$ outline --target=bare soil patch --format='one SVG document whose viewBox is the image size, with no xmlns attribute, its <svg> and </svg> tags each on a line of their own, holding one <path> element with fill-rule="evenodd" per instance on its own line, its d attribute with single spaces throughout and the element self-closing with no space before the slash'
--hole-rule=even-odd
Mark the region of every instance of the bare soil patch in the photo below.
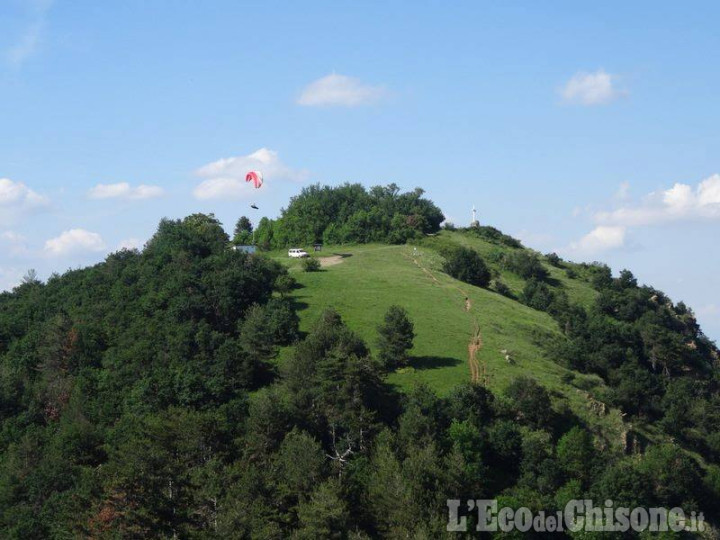
<svg viewBox="0 0 720 540">
<path fill-rule="evenodd" d="M 318 259 L 320 263 L 323 268 L 336 265 L 342 263 L 344 259 L 344 257 L 340 255 L 333 255 L 335 256 L 319 257 Z"/>
</svg>

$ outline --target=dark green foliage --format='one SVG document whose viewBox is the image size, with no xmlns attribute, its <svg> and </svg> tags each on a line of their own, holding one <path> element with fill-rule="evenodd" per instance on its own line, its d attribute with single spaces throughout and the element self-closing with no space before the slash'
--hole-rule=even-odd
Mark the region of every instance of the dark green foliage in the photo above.
<svg viewBox="0 0 720 540">
<path fill-rule="evenodd" d="M 405 309 L 399 306 L 394 305 L 389 308 L 384 317 L 384 321 L 378 328 L 378 356 L 383 365 L 389 370 L 406 365 L 408 360 L 408 351 L 412 348 L 415 335 L 414 330 L 414 326 Z"/>
<path fill-rule="evenodd" d="M 306 272 L 316 272 L 321 269 L 321 265 L 319 260 L 315 258 L 311 257 L 306 257 L 302 259 L 301 264 L 302 269 Z"/>
<path fill-rule="evenodd" d="M 590 281 L 593 287 L 599 291 L 612 285 L 612 273 L 610 268 L 606 265 L 600 263 L 596 263 L 592 265 L 586 265 L 591 275 Z"/>
<path fill-rule="evenodd" d="M 546 255 L 546 257 L 547 261 L 553 266 L 557 267 L 561 267 L 562 265 L 562 260 L 558 255 L 557 253 L 553 252 Z"/>
<path fill-rule="evenodd" d="M 510 399 L 515 415 L 515 419 L 520 422 L 526 424 L 534 429 L 547 429 L 552 427 L 551 425 L 554 415 L 551 404 L 550 396 L 546 390 L 533 379 L 526 377 L 519 377 L 512 382 L 505 391 L 506 396 Z"/>
<path fill-rule="evenodd" d="M 498 498 L 502 504 L 555 511 L 572 498 L 610 499 L 628 506 L 682 506 L 716 520 L 720 511 L 720 400 L 716 373 L 717 349 L 701 332 L 690 308 L 638 283 L 628 271 L 615 278 L 600 265 L 577 267 L 581 277 L 593 279 L 599 290 L 597 303 L 588 309 L 572 304 L 557 285 L 530 272 L 522 299 L 555 317 L 561 330 L 549 352 L 565 366 L 601 376 L 566 376 L 563 381 L 624 412 L 632 424 L 646 426 L 658 441 L 673 439 L 678 444 L 628 443 L 627 456 L 603 439 L 604 433 L 580 424 L 557 398 L 529 376 L 513 380 L 500 398 L 479 384 L 465 383 L 442 397 L 422 385 L 401 396 L 384 381 L 388 365 L 403 365 L 415 333 L 404 309 L 393 306 L 381 322 L 378 359 L 334 310 L 326 310 L 306 335 L 300 336 L 294 302 L 288 296 L 295 284 L 282 267 L 264 258 L 228 250 L 228 238 L 214 216 L 197 214 L 180 221 L 164 220 L 144 251 L 120 251 L 96 266 L 52 277 L 46 285 L 31 277 L 0 301 L 0 538 L 335 538 L 434 538 L 446 535 L 447 499 Z M 358 215 L 352 197 L 363 193 L 348 185 L 326 200 L 344 193 L 348 220 L 358 234 L 377 214 Z M 474 251 L 458 257 L 467 280 L 488 271 Z M 381 190 L 364 194 L 391 209 L 417 199 Z M 424 230 L 428 217 L 395 212 L 397 230 Z M 259 238 L 269 246 L 276 231 L 267 220 Z M 488 228 L 477 229 L 500 245 L 510 242 Z M 248 224 L 242 220 L 237 232 L 248 233 Z M 321 234 L 341 234 L 330 225 Z M 493 265 L 505 260 L 500 249 Z M 533 268 L 532 257 L 521 264 Z"/>
<path fill-rule="evenodd" d="M 555 295 L 546 284 L 533 278 L 527 281 L 520 297 L 520 301 L 533 308 L 542 311 L 547 311 L 550 307 L 555 299 Z"/>
<path fill-rule="evenodd" d="M 3 508 L 16 508 L 0 521 L 2 531 L 23 530 L 31 537 L 61 535 L 59 531 L 125 530 L 129 535 L 151 531 L 154 535 L 196 526 L 195 518 L 177 509 L 194 507 L 187 490 L 195 482 L 189 475 L 213 454 L 210 445 L 198 458 L 175 445 L 187 443 L 199 450 L 194 433 L 205 422 L 203 410 L 214 409 L 219 413 L 232 403 L 242 403 L 245 390 L 258 385 L 265 362 L 275 355 L 275 346 L 296 339 L 297 319 L 290 307 L 271 298 L 275 280 L 286 272 L 273 262 L 227 249 L 228 239 L 219 223 L 211 216 L 197 214 L 180 221 L 163 220 L 144 251 L 122 251 L 109 256 L 104 263 L 51 278 L 46 285 L 34 281 L 0 296 L 0 368 L 4 374 L 1 395 L 4 437 L 0 438 L 0 490 Z M 19 472 L 13 465 L 22 455 L 36 455 L 39 461 L 22 459 L 33 466 L 36 486 L 33 490 L 11 488 Z M 262 311 L 264 346 L 254 349 L 250 333 L 256 310 Z M 225 437 L 216 430 L 209 435 L 212 445 L 222 445 Z M 45 509 L 29 520 L 21 508 Z M 91 473 L 103 464 L 106 475 Z M 172 502 L 167 482 L 173 481 Z M 235 429 L 224 424 L 222 432 Z"/>
<path fill-rule="evenodd" d="M 559 464 L 567 476 L 567 477 L 578 480 L 586 485 L 593 476 L 593 467 L 596 462 L 592 436 L 582 428 L 576 426 L 561 437 L 557 444 L 557 456 Z"/>
<path fill-rule="evenodd" d="M 297 286 L 297 280 L 288 274 L 282 274 L 277 277 L 274 286 L 275 290 L 280 293 L 283 297 L 291 293 Z"/>
<path fill-rule="evenodd" d="M 248 245 L 252 243 L 253 235 L 253 227 L 251 221 L 245 216 L 241 216 L 238 220 L 235 226 L 233 238 L 233 243 L 237 245 Z"/>
<path fill-rule="evenodd" d="M 462 229 L 466 233 L 471 234 L 495 244 L 518 249 L 523 247 L 520 241 L 510 236 L 503 233 L 499 230 L 490 226 L 475 226 Z"/>
<path fill-rule="evenodd" d="M 483 260 L 477 252 L 471 249 L 460 246 L 447 249 L 442 253 L 446 260 L 443 264 L 443 271 L 458 280 L 480 287 L 485 287 L 489 284 L 491 276 L 489 269 Z"/>
<path fill-rule="evenodd" d="M 698 488 L 702 486 L 700 471 L 694 460 L 676 445 L 665 444 L 653 446 L 648 449 L 639 465 L 639 469 L 647 478 L 651 478 L 652 497 L 656 504 L 668 507 L 680 506 L 686 508 L 693 508 L 697 502 Z"/>
<path fill-rule="evenodd" d="M 517 251 L 509 252 L 504 255 L 501 261 L 502 266 L 525 279 L 534 279 L 540 281 L 547 279 L 548 275 L 548 271 L 542 264 L 538 256 L 527 251 L 521 251 Z"/>
<path fill-rule="evenodd" d="M 298 508 L 299 528 L 297 532 L 297 538 L 311 540 L 319 538 L 336 539 L 344 538 L 350 521 L 350 511 L 342 495 L 340 482 L 334 479 L 330 479 L 316 487 L 309 500 L 301 502 Z"/>
<path fill-rule="evenodd" d="M 359 184 L 345 184 L 335 187 L 315 185 L 303 189 L 299 196 L 294 197 L 279 219 L 273 221 L 266 219 L 261 220 L 256 231 L 256 240 L 262 248 L 283 247 L 294 245 L 304 245 L 320 242 L 327 244 L 383 242 L 397 244 L 439 230 L 444 217 L 440 209 L 423 196 L 423 190 L 419 188 L 403 194 L 395 184 L 373 187 L 369 191 Z"/>
</svg>

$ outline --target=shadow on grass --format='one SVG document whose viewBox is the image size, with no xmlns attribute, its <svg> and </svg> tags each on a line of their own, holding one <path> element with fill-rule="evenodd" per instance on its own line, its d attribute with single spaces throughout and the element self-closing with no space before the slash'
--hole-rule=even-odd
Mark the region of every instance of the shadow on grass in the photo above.
<svg viewBox="0 0 720 540">
<path fill-rule="evenodd" d="M 297 299 L 300 298 L 305 298 L 301 296 L 293 296 L 295 297 L 290 297 L 290 302 L 293 309 L 293 310 L 297 311 L 301 311 L 306 309 L 310 306 L 307 302 Z"/>
<path fill-rule="evenodd" d="M 461 363 L 461 361 L 455 358 L 432 356 L 419 356 L 417 357 L 411 357 L 409 360 L 408 366 L 418 370 L 439 369 L 437 368 L 452 367 Z"/>
</svg>

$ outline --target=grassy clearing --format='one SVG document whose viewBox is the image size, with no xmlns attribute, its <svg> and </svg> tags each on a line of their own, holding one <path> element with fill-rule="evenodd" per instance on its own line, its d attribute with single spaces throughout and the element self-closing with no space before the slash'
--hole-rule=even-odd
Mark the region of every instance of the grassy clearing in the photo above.
<svg viewBox="0 0 720 540">
<path fill-rule="evenodd" d="M 342 256 L 342 261 L 319 272 L 302 272 L 299 261 L 289 259 L 284 251 L 269 254 L 288 266 L 300 285 L 293 295 L 300 309 L 301 331 L 308 332 L 324 308 L 333 307 L 338 311 L 351 329 L 357 332 L 374 350 L 377 326 L 388 307 L 394 304 L 404 306 L 414 323 L 417 336 L 410 366 L 389 375 L 388 381 L 403 390 L 425 382 L 442 396 L 461 383 L 469 380 L 468 347 L 475 325 L 479 324 L 484 346 L 477 356 L 490 388 L 499 393 L 517 376 L 525 375 L 535 378 L 553 394 L 556 407 L 564 403 L 592 426 L 617 433 L 623 423 L 615 410 L 601 417 L 592 412 L 590 394 L 562 380 L 567 371 L 544 354 L 548 340 L 561 338 L 555 321 L 549 316 L 489 290 L 474 287 L 455 280 L 440 271 L 442 259 L 434 249 L 427 247 L 372 245 L 327 247 L 317 257 Z M 467 244 L 482 253 L 498 247 L 472 237 Z M 583 289 L 583 282 L 579 281 L 567 290 L 574 298 L 593 297 Z M 523 280 L 509 274 L 502 279 L 521 290 Z M 442 232 L 441 240 L 460 241 L 464 235 Z M 280 365 L 292 351 L 286 348 L 278 358 Z M 565 271 L 549 267 L 554 276 Z M 564 275 L 556 278 L 563 284 L 569 281 Z M 509 363 L 502 351 L 507 351 L 512 359 Z M 587 377 L 577 373 L 576 381 Z"/>
</svg>

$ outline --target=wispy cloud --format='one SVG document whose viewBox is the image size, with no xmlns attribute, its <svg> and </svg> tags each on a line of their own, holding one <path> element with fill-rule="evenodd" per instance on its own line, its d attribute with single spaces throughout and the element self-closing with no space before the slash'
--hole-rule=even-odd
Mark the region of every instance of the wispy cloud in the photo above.
<svg viewBox="0 0 720 540">
<path fill-rule="evenodd" d="M 22 281 L 23 271 L 18 268 L 10 267 L 0 266 L 0 291 L 9 290 L 19 285 Z"/>
<path fill-rule="evenodd" d="M 602 69 L 593 72 L 577 72 L 560 90 L 560 95 L 565 103 L 589 106 L 606 104 L 627 93 L 617 88 L 617 76 L 608 73 Z"/>
<path fill-rule="evenodd" d="M 616 200 L 621 201 L 625 201 L 629 198 L 630 194 L 630 189 L 631 187 L 629 182 L 626 181 L 621 183 L 616 192 L 615 195 Z"/>
<path fill-rule="evenodd" d="M 299 182 L 304 180 L 309 176 L 307 171 L 289 167 L 281 161 L 277 152 L 266 148 L 262 148 L 250 154 L 220 159 L 203 166 L 196 171 L 196 175 L 205 179 L 192 191 L 197 199 L 238 198 L 246 197 L 253 193 L 254 188 L 252 184 L 245 181 L 247 171 L 258 170 L 262 172 L 266 180 L 287 180 Z"/>
<path fill-rule="evenodd" d="M 633 205 L 629 195 L 630 187 L 629 183 L 623 183 L 615 198 L 617 206 L 613 210 L 591 211 L 581 211 L 580 214 L 590 215 L 595 224 L 595 229 L 571 245 L 569 250 L 584 253 L 593 253 L 626 247 L 627 233 L 634 228 L 660 225 L 683 221 L 720 221 L 720 174 L 715 174 L 693 185 L 678 182 L 670 188 L 649 193 Z"/>
<path fill-rule="evenodd" d="M 579 240 L 571 244 L 570 250 L 577 253 L 590 255 L 621 248 L 625 246 L 626 238 L 626 228 L 622 226 L 598 226 Z"/>
<path fill-rule="evenodd" d="M 376 103 L 388 94 L 384 86 L 376 86 L 363 83 L 357 78 L 336 74 L 330 74 L 311 83 L 303 90 L 297 101 L 298 105 L 309 106 L 338 106 L 351 107 Z"/>
<path fill-rule="evenodd" d="M 54 0 L 27 0 L 24 5 L 29 13 L 29 21 L 14 44 L 9 47 L 5 52 L 5 58 L 7 63 L 14 67 L 19 67 L 23 64 L 36 53 L 42 43 L 47 25 L 47 17 Z"/>
<path fill-rule="evenodd" d="M 669 189 L 653 192 L 645 196 L 639 204 L 622 206 L 614 210 L 597 212 L 593 216 L 594 220 L 600 224 L 630 226 L 645 226 L 677 221 L 702 220 L 720 220 L 720 174 L 714 174 L 695 185 L 676 183 Z"/>
<path fill-rule="evenodd" d="M 110 198 L 133 199 L 146 199 L 158 197 L 163 195 L 164 191 L 160 186 L 148 185 L 141 185 L 134 187 L 126 182 L 111 184 L 99 184 L 90 189 L 87 196 L 92 199 L 106 199 Z"/>
<path fill-rule="evenodd" d="M 25 236 L 13 231 L 8 230 L 1 233 L 0 236 L 0 243 L 3 247 L 3 253 L 15 257 L 27 255 L 29 250 L 26 244 L 26 240 Z"/>
</svg>

